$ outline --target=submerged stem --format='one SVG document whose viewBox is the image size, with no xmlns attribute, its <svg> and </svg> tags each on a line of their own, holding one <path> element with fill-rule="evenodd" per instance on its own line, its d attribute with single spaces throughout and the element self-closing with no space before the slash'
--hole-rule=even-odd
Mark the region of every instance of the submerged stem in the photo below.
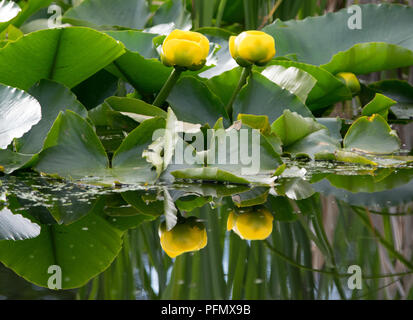
<svg viewBox="0 0 413 320">
<path fill-rule="evenodd" d="M 179 78 L 182 72 L 182 70 L 178 68 L 174 68 L 172 72 L 167 80 L 161 90 L 158 94 L 153 103 L 154 106 L 161 107 L 162 105 L 168 97 L 173 87 Z"/>
<path fill-rule="evenodd" d="M 233 93 L 233 94 L 225 109 L 227 110 L 229 116 L 231 117 L 232 113 L 232 106 L 237 96 L 241 89 L 244 85 L 245 84 L 247 79 L 251 72 L 251 66 L 247 67 L 244 67 L 239 81 L 237 86 Z"/>
</svg>

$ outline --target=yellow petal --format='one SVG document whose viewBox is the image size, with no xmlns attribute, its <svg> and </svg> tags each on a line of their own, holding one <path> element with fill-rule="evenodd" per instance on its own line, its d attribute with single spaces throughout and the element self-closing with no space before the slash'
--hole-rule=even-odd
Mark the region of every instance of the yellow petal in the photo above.
<svg viewBox="0 0 413 320">
<path fill-rule="evenodd" d="M 262 210 L 248 212 L 239 215 L 236 222 L 236 226 L 239 233 L 243 238 L 250 240 L 263 240 L 267 238 L 272 232 L 273 228 L 273 216 L 269 211 L 265 209 L 260 209 Z"/>
<path fill-rule="evenodd" d="M 235 43 L 238 53 L 240 57 L 251 62 L 257 62 L 264 63 L 269 61 L 275 54 L 275 42 L 273 37 L 263 32 L 259 31 L 246 31 L 239 35 L 236 40 Z"/>
<path fill-rule="evenodd" d="M 238 55 L 236 48 L 235 41 L 237 37 L 233 36 L 230 36 L 229 41 L 229 48 L 231 56 L 235 59 L 237 59 Z"/>
<path fill-rule="evenodd" d="M 235 224 L 235 221 L 236 217 L 234 212 L 232 210 L 229 214 L 227 222 L 227 231 L 228 231 L 232 230 Z"/>
<path fill-rule="evenodd" d="M 163 250 L 172 258 L 186 252 L 196 251 L 201 249 L 205 247 L 207 243 L 207 236 L 205 228 L 200 228 L 197 226 L 192 226 L 189 224 L 182 223 L 175 226 L 172 230 L 163 232 L 160 239 Z"/>
<path fill-rule="evenodd" d="M 183 67 L 187 67 L 200 64 L 204 59 L 204 51 L 198 43 L 189 40 L 177 39 L 172 39 L 164 43 L 162 50 L 164 56 L 170 64 L 179 66 Z"/>
<path fill-rule="evenodd" d="M 360 83 L 355 75 L 355 74 L 348 72 L 342 72 L 335 75 L 340 78 L 341 78 L 346 85 L 351 91 L 353 94 L 358 93 L 361 89 Z"/>
<path fill-rule="evenodd" d="M 199 60 L 205 60 L 207 57 L 209 53 L 209 41 L 207 37 L 200 33 L 191 31 L 185 31 L 177 29 L 171 32 L 166 38 L 164 42 L 164 45 L 169 41 L 174 39 L 191 41 L 196 43 L 199 44 L 202 50 L 202 59 Z"/>
<path fill-rule="evenodd" d="M 198 250 L 203 249 L 207 244 L 207 234 L 206 229 L 203 229 L 202 235 L 201 238 L 201 242 L 198 248 Z"/>
</svg>

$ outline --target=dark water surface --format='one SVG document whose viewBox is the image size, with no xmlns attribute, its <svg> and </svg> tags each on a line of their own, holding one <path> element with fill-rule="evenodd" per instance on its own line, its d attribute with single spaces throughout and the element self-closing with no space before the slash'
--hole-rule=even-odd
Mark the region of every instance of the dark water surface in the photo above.
<svg viewBox="0 0 413 320">
<path fill-rule="evenodd" d="M 413 297 L 413 218 L 413 168 L 383 169 L 292 163 L 273 187 L 189 183 L 170 186 L 104 188 L 60 181 L 27 173 L 0 177 L 0 299 L 409 299 Z M 61 271 L 61 285 L 64 290 L 48 290 L 47 285 L 59 285 L 57 266 Z"/>
</svg>

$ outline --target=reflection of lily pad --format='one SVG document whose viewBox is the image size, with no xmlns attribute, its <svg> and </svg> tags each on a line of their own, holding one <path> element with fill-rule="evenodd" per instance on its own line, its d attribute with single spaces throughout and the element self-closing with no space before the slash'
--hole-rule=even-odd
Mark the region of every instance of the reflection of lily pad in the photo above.
<svg viewBox="0 0 413 320">
<path fill-rule="evenodd" d="M 48 274 L 49 267 L 56 265 L 62 269 L 62 289 L 79 287 L 85 284 L 93 277 L 105 270 L 111 263 L 117 255 L 122 245 L 122 233 L 111 225 L 100 216 L 96 214 L 89 214 L 88 216 L 69 226 L 57 225 L 41 225 L 41 232 L 39 236 L 33 239 L 18 241 L 0 241 L 0 261 L 5 265 L 27 280 L 40 286 L 47 287 L 50 274 Z"/>
<path fill-rule="evenodd" d="M 12 240 L 14 241 L 28 239 L 37 237 L 40 233 L 40 226 L 37 224 L 32 222 L 28 219 L 24 217 L 20 214 L 13 214 L 8 208 L 4 208 L 0 210 L 0 240 Z"/>
</svg>

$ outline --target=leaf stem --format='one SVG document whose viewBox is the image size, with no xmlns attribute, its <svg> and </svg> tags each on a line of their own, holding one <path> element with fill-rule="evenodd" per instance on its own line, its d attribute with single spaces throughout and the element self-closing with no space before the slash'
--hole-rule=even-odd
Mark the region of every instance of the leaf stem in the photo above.
<svg viewBox="0 0 413 320">
<path fill-rule="evenodd" d="M 227 110 L 229 116 L 231 117 L 232 115 L 233 110 L 232 106 L 237 96 L 241 89 L 245 84 L 247 80 L 248 77 L 251 73 L 252 66 L 248 66 L 250 67 L 244 67 L 242 71 L 240 79 L 236 88 L 234 91 L 232 96 L 225 109 Z"/>
<path fill-rule="evenodd" d="M 168 97 L 173 87 L 178 80 L 182 72 L 182 69 L 176 68 L 175 67 L 167 80 L 161 90 L 158 94 L 153 103 L 154 106 L 161 107 L 162 105 Z"/>
</svg>

